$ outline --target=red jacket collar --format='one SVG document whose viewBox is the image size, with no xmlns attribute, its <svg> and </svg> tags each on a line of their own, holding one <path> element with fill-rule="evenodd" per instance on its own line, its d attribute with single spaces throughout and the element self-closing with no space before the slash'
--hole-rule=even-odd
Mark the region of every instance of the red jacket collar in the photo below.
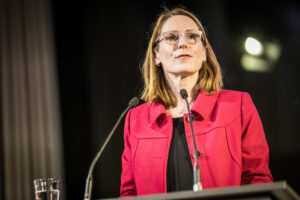
<svg viewBox="0 0 300 200">
<path fill-rule="evenodd" d="M 202 118 L 206 119 L 210 117 L 210 115 L 212 112 L 216 103 L 219 93 L 219 91 L 215 91 L 212 95 L 211 93 L 209 96 L 207 91 L 203 91 L 201 92 L 200 92 L 193 105 L 191 109 L 192 114 L 193 113 L 196 113 L 202 117 Z"/>
<path fill-rule="evenodd" d="M 193 105 L 191 109 L 191 111 L 194 115 L 199 115 L 203 118 L 206 119 L 210 117 L 210 115 L 214 108 L 217 99 L 220 91 L 216 91 L 212 94 L 210 95 L 209 96 L 207 91 L 203 91 L 201 92 L 200 92 Z M 162 103 L 156 102 L 151 105 L 150 114 L 150 120 L 151 124 L 161 121 L 167 115 L 166 110 Z M 197 120 L 197 116 L 196 117 Z"/>
<path fill-rule="evenodd" d="M 156 102 L 152 104 L 150 110 L 150 120 L 151 124 L 155 124 L 153 123 L 160 121 L 160 119 L 161 119 L 165 116 L 167 115 L 166 110 L 163 104 L 159 102 Z"/>
</svg>

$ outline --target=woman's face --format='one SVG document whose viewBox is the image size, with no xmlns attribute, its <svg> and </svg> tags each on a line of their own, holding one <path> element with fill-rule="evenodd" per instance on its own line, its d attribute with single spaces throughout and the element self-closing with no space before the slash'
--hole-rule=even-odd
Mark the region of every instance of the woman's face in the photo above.
<svg viewBox="0 0 300 200">
<path fill-rule="evenodd" d="M 165 39 L 161 40 L 159 36 L 160 41 L 158 50 L 156 52 L 156 56 L 155 61 L 157 65 L 161 65 L 165 73 L 171 74 L 176 76 L 180 76 L 183 78 L 193 74 L 199 71 L 203 63 L 206 59 L 206 53 L 205 48 L 201 40 L 194 44 L 191 44 L 182 36 L 191 31 L 197 31 L 199 30 L 195 22 L 190 18 L 186 16 L 182 15 L 178 15 L 169 18 L 162 27 L 162 31 L 161 34 L 162 38 L 168 32 L 175 32 L 179 33 L 179 38 L 178 42 L 172 45 L 167 43 Z"/>
</svg>

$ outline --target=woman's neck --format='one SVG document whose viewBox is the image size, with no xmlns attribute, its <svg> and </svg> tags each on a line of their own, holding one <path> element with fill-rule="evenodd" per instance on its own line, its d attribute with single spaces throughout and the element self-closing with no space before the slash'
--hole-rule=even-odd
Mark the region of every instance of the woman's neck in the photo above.
<svg viewBox="0 0 300 200">
<path fill-rule="evenodd" d="M 181 97 L 180 92 L 181 89 L 185 89 L 187 91 L 188 95 L 188 100 L 190 107 L 191 107 L 193 103 L 191 94 L 193 89 L 197 82 L 198 78 L 198 72 L 186 77 L 178 76 L 171 74 L 167 74 L 166 78 L 171 89 L 177 101 L 177 106 L 169 109 L 167 111 L 168 115 L 169 114 L 173 117 L 180 117 L 184 115 L 184 114 L 188 112 L 185 100 Z"/>
</svg>

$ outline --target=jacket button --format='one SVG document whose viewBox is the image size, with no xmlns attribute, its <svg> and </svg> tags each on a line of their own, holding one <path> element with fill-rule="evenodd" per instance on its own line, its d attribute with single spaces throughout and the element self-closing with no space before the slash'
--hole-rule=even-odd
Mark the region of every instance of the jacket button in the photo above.
<svg viewBox="0 0 300 200">
<path fill-rule="evenodd" d="M 192 122 L 196 119 L 195 118 L 192 114 L 191 116 Z M 190 122 L 189 117 L 188 115 L 187 120 L 189 122 Z"/>
</svg>

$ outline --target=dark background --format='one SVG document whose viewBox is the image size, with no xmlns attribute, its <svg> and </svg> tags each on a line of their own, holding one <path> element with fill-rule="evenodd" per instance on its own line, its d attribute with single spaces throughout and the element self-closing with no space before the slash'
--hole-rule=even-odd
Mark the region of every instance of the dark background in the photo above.
<svg viewBox="0 0 300 200">
<path fill-rule="evenodd" d="M 286 180 L 299 194 L 300 190 L 299 177 L 300 135 L 298 126 L 299 120 L 299 81 L 300 41 L 300 3 L 290 1 L 275 2 L 253 1 L 223 1 L 217 0 L 201 1 L 63 1 L 54 0 L 52 5 L 54 30 L 56 44 L 62 116 L 66 178 L 65 180 L 68 199 L 83 198 L 84 186 L 90 163 L 119 116 L 132 97 L 138 95 L 142 86 L 140 69 L 146 49 L 151 25 L 161 10 L 162 4 L 170 8 L 178 5 L 182 5 L 194 12 L 200 19 L 207 30 L 207 35 L 223 70 L 226 89 L 245 91 L 249 92 L 260 114 L 270 148 L 270 168 L 275 180 Z M 119 191 L 121 168 L 121 156 L 123 148 L 123 120 L 121 125 L 118 129 L 95 167 L 94 186 L 93 198 L 118 197 Z M 281 55 L 272 72 L 267 73 L 249 72 L 242 69 L 240 62 L 244 40 L 250 33 L 265 38 L 275 38 L 281 45 Z"/>
</svg>

